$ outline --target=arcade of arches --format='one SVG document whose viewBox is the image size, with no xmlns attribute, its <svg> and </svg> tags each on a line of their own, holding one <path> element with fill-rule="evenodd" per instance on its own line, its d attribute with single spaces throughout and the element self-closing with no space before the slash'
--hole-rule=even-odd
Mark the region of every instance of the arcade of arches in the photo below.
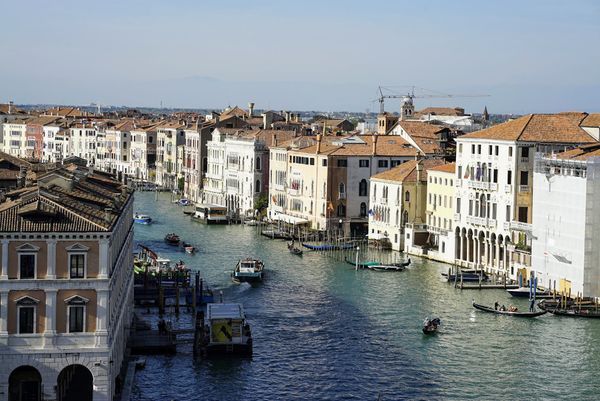
<svg viewBox="0 0 600 401">
<path fill-rule="evenodd" d="M 468 267 L 479 268 L 485 268 L 491 271 L 502 272 L 506 272 L 510 264 L 510 257 L 511 253 L 506 245 L 510 244 L 510 237 L 483 230 L 455 227 L 455 258 L 458 263 Z"/>
<path fill-rule="evenodd" d="M 93 377 L 88 368 L 82 365 L 75 364 L 65 367 L 58 376 L 55 388 L 57 401 L 93 401 Z M 9 377 L 9 394 L 8 401 L 42 401 L 42 377 L 38 370 L 31 366 L 20 366 L 12 371 Z"/>
</svg>

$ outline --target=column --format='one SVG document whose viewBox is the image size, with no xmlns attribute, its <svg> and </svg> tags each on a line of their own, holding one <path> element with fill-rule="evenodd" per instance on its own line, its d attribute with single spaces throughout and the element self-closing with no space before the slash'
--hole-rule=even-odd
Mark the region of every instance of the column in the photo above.
<svg viewBox="0 0 600 401">
<path fill-rule="evenodd" d="M 461 247 L 462 245 L 460 233 L 458 236 L 455 236 L 455 242 L 456 240 L 455 247 L 455 259 L 456 259 L 460 260 L 462 251 L 461 253 L 462 248 Z"/>
<path fill-rule="evenodd" d="M 2 246 L 2 257 L 0 271 L 0 280 L 7 280 L 8 278 L 8 248 L 9 240 L 5 239 L 1 240 Z"/>
<path fill-rule="evenodd" d="M 57 239 L 48 239 L 47 242 L 47 270 L 46 279 L 56 279 L 56 249 Z"/>
<path fill-rule="evenodd" d="M 0 344 L 6 344 L 8 336 L 7 327 L 8 302 L 8 291 L 4 291 L 0 293 Z"/>
<path fill-rule="evenodd" d="M 466 235 L 466 259 L 467 263 L 471 262 L 471 253 L 470 255 L 471 249 L 471 243 L 472 239 L 469 238 L 468 233 Z"/>
<path fill-rule="evenodd" d="M 45 330 L 43 334 L 44 338 L 44 347 L 53 346 L 56 334 L 56 313 L 57 293 L 57 289 L 50 289 L 45 291 L 46 297 L 45 326 Z"/>
<path fill-rule="evenodd" d="M 97 312 L 96 331 L 96 335 L 104 337 L 103 339 L 97 337 L 96 345 L 100 345 L 105 344 L 107 340 L 106 338 L 108 334 L 108 324 L 110 317 L 108 299 L 109 290 L 97 290 Z"/>
<path fill-rule="evenodd" d="M 495 254 L 496 262 L 496 269 L 498 269 L 499 271 L 500 265 L 500 244 L 497 237 L 495 247 L 496 245 L 496 256 Z"/>
<path fill-rule="evenodd" d="M 108 278 L 108 270 L 110 261 L 109 260 L 109 240 L 105 238 L 99 240 L 99 270 L 98 279 L 104 279 Z"/>
</svg>

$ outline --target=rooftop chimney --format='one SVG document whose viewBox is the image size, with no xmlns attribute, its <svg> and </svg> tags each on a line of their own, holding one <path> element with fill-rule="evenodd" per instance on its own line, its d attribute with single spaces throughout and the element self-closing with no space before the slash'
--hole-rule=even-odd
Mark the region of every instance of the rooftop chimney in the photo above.
<svg viewBox="0 0 600 401">
<path fill-rule="evenodd" d="M 317 138 L 317 143 L 316 154 L 319 154 L 321 150 L 321 144 L 322 136 L 319 134 L 318 133 L 316 140 Z"/>
<path fill-rule="evenodd" d="M 275 147 L 277 146 L 277 136 L 274 132 L 272 136 L 272 141 L 271 145 Z"/>
<path fill-rule="evenodd" d="M 285 111 L 285 122 L 288 123 L 290 122 L 290 113 L 289 111 Z"/>
<path fill-rule="evenodd" d="M 11 114 L 12 112 L 13 101 L 9 101 L 8 104 L 8 114 Z"/>
<path fill-rule="evenodd" d="M 373 135 L 372 146 L 372 155 L 375 156 L 377 152 L 376 152 L 378 137 L 377 135 Z"/>
<path fill-rule="evenodd" d="M 248 105 L 248 110 L 249 118 L 251 118 L 253 117 L 254 109 L 255 104 L 253 102 L 249 102 Z"/>
</svg>

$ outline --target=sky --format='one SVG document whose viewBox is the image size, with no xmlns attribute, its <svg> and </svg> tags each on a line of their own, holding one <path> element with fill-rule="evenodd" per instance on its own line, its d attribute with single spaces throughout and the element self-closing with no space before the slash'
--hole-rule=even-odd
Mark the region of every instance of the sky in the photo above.
<svg viewBox="0 0 600 401">
<path fill-rule="evenodd" d="M 416 97 L 416 109 L 431 106 L 460 106 L 471 112 L 481 112 L 485 105 L 491 113 L 555 112 L 569 110 L 600 112 L 600 2 L 592 0 L 402 1 L 324 1 L 153 0 L 39 1 L 19 0 L 0 3 L 0 103 L 12 100 L 18 104 L 91 104 L 186 108 L 221 108 L 255 102 L 257 109 L 343 111 L 378 111 L 378 85 L 395 88 L 387 93 L 401 94 L 416 86 L 415 95 L 450 94 L 455 98 Z M 386 111 L 399 111 L 399 100 L 387 100 Z"/>
</svg>

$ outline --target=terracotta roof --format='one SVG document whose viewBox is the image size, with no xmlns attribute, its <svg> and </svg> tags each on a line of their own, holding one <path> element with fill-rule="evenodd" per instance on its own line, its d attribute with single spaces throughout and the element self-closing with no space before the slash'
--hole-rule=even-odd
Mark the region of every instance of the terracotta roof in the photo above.
<svg viewBox="0 0 600 401">
<path fill-rule="evenodd" d="M 416 168 L 418 164 L 422 165 L 423 167 L 422 173 L 420 177 L 421 182 L 427 182 L 427 170 L 429 170 L 436 166 L 444 164 L 444 161 L 439 159 L 423 159 L 421 160 L 411 160 L 401 164 L 389 170 L 377 174 L 371 177 L 371 179 L 398 182 L 416 182 L 417 178 L 417 172 Z"/>
<path fill-rule="evenodd" d="M 582 121 L 580 125 L 586 127 L 600 127 L 600 113 L 593 113 L 591 114 L 590 114 Z"/>
<path fill-rule="evenodd" d="M 600 143 L 595 143 L 597 144 L 586 145 L 567 151 L 556 154 L 555 157 L 559 159 L 565 159 L 585 161 L 586 160 L 593 157 L 600 157 Z"/>
<path fill-rule="evenodd" d="M 331 137 L 325 136 L 321 144 L 320 154 L 325 154 L 339 156 L 365 156 L 373 154 L 373 141 L 377 140 L 375 156 L 417 156 L 417 149 L 400 137 L 395 135 L 365 135 L 363 136 L 357 136 L 365 143 L 339 144 L 334 143 L 341 140 L 345 137 Z M 317 144 L 296 151 L 303 153 L 315 154 L 317 149 Z"/>
<path fill-rule="evenodd" d="M 557 143 L 592 143 L 596 140 L 578 125 L 585 116 L 583 113 L 568 113 L 566 114 L 531 114 L 479 131 L 463 135 L 457 139 L 488 139 L 524 142 Z"/>
<path fill-rule="evenodd" d="M 229 109 L 224 110 L 221 115 L 221 119 L 223 119 L 235 116 L 240 117 L 247 117 L 248 113 L 244 110 L 240 108 L 237 106 L 234 107 Z"/>
<path fill-rule="evenodd" d="M 9 104 L 0 104 L 0 114 L 8 114 L 9 106 Z M 11 114 L 24 114 L 26 113 L 13 105 L 9 107 L 11 108 Z"/>
<path fill-rule="evenodd" d="M 430 171 L 442 172 L 449 173 L 455 173 L 456 171 L 456 163 L 447 163 L 449 164 L 444 164 L 430 168 L 427 169 Z"/>
<path fill-rule="evenodd" d="M 48 125 L 53 123 L 61 119 L 61 117 L 53 116 L 42 116 L 38 117 L 35 117 L 31 119 L 27 120 L 27 125 Z"/>
<path fill-rule="evenodd" d="M 103 173 L 91 172 L 87 169 L 80 169 L 76 168 L 71 171 L 64 168 L 60 168 L 40 176 L 34 185 L 10 192 L 5 194 L 5 199 L 0 205 L 0 232 L 87 232 L 110 231 L 132 195 L 122 184 Z"/>
<path fill-rule="evenodd" d="M 415 116 L 437 115 L 452 116 L 464 116 L 464 109 L 460 108 L 438 107 L 429 107 L 416 112 Z"/>
</svg>

